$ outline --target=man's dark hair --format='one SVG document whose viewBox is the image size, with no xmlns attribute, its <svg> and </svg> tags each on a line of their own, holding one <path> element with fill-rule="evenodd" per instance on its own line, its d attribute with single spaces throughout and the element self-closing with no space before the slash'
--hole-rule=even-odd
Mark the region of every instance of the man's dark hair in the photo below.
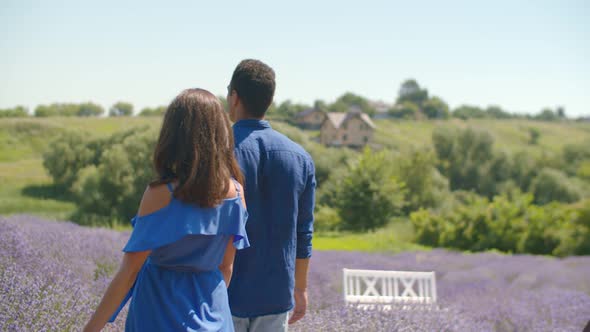
<svg viewBox="0 0 590 332">
<path fill-rule="evenodd" d="M 273 100 L 275 89 L 275 74 L 273 69 L 261 61 L 252 59 L 247 59 L 240 62 L 234 71 L 232 77 L 230 84 L 230 88 L 236 91 L 245 108 L 246 112 L 251 116 L 256 117 L 263 117 Z"/>
</svg>

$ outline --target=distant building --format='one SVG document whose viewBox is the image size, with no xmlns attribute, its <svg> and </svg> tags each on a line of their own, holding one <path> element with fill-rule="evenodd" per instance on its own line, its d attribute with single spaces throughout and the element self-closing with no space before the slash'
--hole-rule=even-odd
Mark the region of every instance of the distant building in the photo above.
<svg viewBox="0 0 590 332">
<path fill-rule="evenodd" d="M 371 142 L 373 138 L 374 131 L 376 127 L 368 115 L 357 110 L 346 113 L 334 113 L 336 112 L 327 113 L 324 121 L 321 126 L 320 139 L 320 143 L 330 146 L 338 146 L 361 147 Z"/>
<path fill-rule="evenodd" d="M 373 116 L 374 119 L 383 119 L 388 118 L 390 117 L 389 112 L 389 111 L 392 107 L 393 106 L 389 104 L 382 101 L 372 101 L 374 102 L 370 102 L 370 106 L 375 110 L 375 114 Z"/>
<path fill-rule="evenodd" d="M 309 129 L 319 129 L 324 121 L 326 117 L 326 113 L 320 110 L 314 109 L 316 108 L 311 108 L 299 113 L 295 115 L 295 120 L 296 124 L 302 128 Z"/>
</svg>

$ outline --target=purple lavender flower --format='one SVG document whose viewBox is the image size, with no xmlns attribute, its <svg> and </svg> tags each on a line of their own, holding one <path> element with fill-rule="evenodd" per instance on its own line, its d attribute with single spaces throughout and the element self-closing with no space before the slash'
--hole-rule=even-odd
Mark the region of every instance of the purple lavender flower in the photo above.
<svg viewBox="0 0 590 332">
<path fill-rule="evenodd" d="M 590 257 L 570 257 L 562 259 L 529 255 L 507 255 L 492 253 L 466 254 L 441 250 L 433 250 L 426 252 L 408 252 L 395 255 L 329 251 L 315 251 L 312 259 L 309 278 L 309 307 L 307 316 L 290 328 L 294 331 L 581 331 L 590 317 Z M 48 221 L 32 216 L 0 217 L 0 331 L 75 331 L 80 329 L 93 311 L 117 268 L 122 254 L 121 249 L 130 234 L 104 229 L 83 227 L 67 222 Z M 393 270 L 435 271 L 437 275 L 438 308 L 397 306 L 387 310 L 359 310 L 344 305 L 342 289 L 342 268 Z M 126 315 L 124 311 L 114 324 L 107 325 L 106 331 L 122 331 Z"/>
</svg>

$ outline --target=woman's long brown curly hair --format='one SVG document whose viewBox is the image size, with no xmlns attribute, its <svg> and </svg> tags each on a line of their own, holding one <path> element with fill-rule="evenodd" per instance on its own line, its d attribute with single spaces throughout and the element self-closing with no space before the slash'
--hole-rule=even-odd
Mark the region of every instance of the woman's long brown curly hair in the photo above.
<svg viewBox="0 0 590 332">
<path fill-rule="evenodd" d="M 229 191 L 229 180 L 231 176 L 243 184 L 243 177 L 234 155 L 234 142 L 233 133 L 229 119 L 217 97 L 204 89 L 187 89 L 176 97 L 167 108 L 153 158 L 154 166 L 159 178 L 149 185 L 161 184 L 175 181 L 179 182 L 174 191 L 174 197 L 186 203 L 193 203 L 203 207 L 212 207 L 221 203 Z"/>
</svg>

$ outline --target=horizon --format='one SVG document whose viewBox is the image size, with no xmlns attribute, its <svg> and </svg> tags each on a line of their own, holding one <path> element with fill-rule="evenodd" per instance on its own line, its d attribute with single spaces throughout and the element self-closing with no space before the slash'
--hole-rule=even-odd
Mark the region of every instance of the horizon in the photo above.
<svg viewBox="0 0 590 332">
<path fill-rule="evenodd" d="M 144 107 L 166 106 L 183 88 L 202 87 L 219 96 L 225 96 L 225 88 L 237 63 L 244 58 L 258 58 L 273 67 L 277 74 L 276 104 L 287 100 L 312 106 L 317 99 L 330 103 L 348 91 L 371 100 L 394 104 L 401 82 L 412 77 L 433 96 L 441 97 L 452 109 L 464 104 L 482 107 L 497 105 L 514 114 L 537 114 L 544 108 L 564 107 L 567 115 L 572 118 L 590 115 L 590 47 L 586 41 L 590 35 L 590 6 L 582 1 L 569 1 L 565 3 L 523 1 L 516 4 L 504 0 L 490 4 L 473 4 L 467 1 L 453 1 L 443 4 L 428 0 L 417 3 L 370 1 L 362 4 L 320 3 L 276 4 L 270 1 L 257 1 L 253 6 L 236 3 L 202 4 L 180 1 L 164 4 L 133 1 L 122 4 L 112 1 L 85 5 L 69 0 L 54 5 L 36 1 L 8 1 L 0 9 L 0 70 L 4 78 L 0 84 L 0 109 L 24 105 L 31 113 L 38 104 L 95 102 L 108 110 L 115 102 L 124 101 L 132 103 L 136 113 Z"/>
</svg>

